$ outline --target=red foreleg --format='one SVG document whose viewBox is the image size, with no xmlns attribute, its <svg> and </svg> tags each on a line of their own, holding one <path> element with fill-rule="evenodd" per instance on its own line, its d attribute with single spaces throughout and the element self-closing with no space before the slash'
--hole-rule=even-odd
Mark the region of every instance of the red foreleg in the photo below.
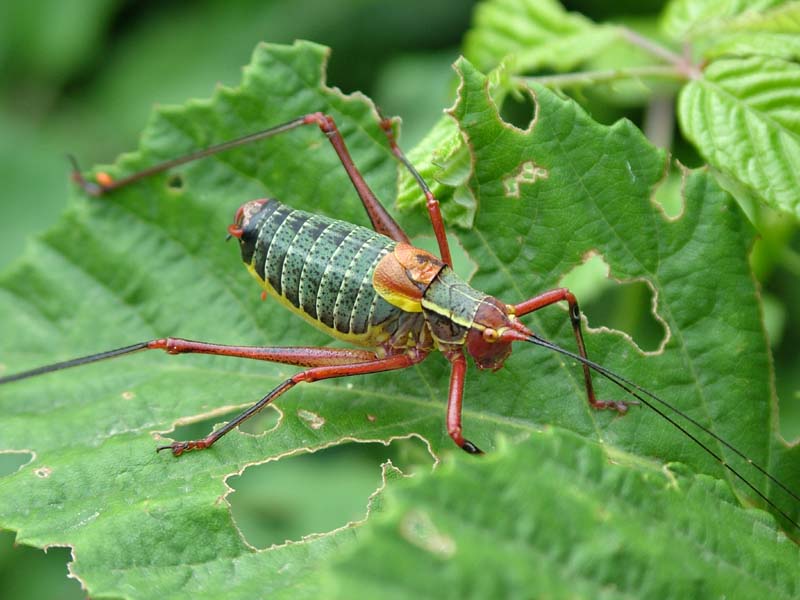
<svg viewBox="0 0 800 600">
<path fill-rule="evenodd" d="M 463 352 L 459 350 L 448 356 L 448 359 L 452 365 L 447 411 L 447 430 L 449 435 L 458 446 L 470 454 L 484 454 L 477 446 L 462 436 L 462 425 L 461 420 L 463 391 L 467 364 Z"/>
<path fill-rule="evenodd" d="M 568 302 L 570 320 L 575 336 L 580 356 L 588 359 L 582 332 L 581 315 L 578 303 L 574 295 L 566 288 L 558 288 L 543 293 L 514 306 L 514 314 L 519 317 L 560 301 Z M 596 409 L 610 409 L 615 410 L 622 414 L 626 413 L 628 405 L 639 403 L 628 401 L 602 401 L 597 399 L 594 391 L 590 368 L 583 363 L 584 380 L 589 404 Z"/>
</svg>

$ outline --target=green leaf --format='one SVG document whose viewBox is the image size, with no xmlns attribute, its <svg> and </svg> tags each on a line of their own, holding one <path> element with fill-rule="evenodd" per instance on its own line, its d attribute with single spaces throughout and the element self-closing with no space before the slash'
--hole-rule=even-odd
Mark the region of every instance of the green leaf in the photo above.
<svg viewBox="0 0 800 600">
<path fill-rule="evenodd" d="M 753 10 L 752 3 L 747 11 L 727 20 L 723 21 L 721 30 L 725 32 L 741 31 L 745 32 L 796 33 L 800 28 L 800 2 L 794 0 L 776 3 L 768 2 L 763 4 L 760 10 Z"/>
<path fill-rule="evenodd" d="M 452 119 L 445 116 L 440 119 L 425 137 L 408 155 L 420 174 L 428 181 L 433 193 L 442 204 L 444 214 L 449 223 L 468 229 L 472 227 L 476 206 L 465 184 L 470 172 L 469 154 L 461 139 L 457 126 Z M 425 198 L 420 196 L 418 182 L 404 168 L 400 173 L 400 185 L 397 201 L 398 207 L 403 210 L 414 208 L 421 209 L 425 204 Z"/>
<path fill-rule="evenodd" d="M 472 284 L 513 303 L 535 291 L 559 286 L 560 278 L 591 253 L 601 254 L 617 281 L 645 280 L 657 293 L 656 316 L 664 321 L 669 335 L 661 351 L 645 357 L 618 333 L 597 331 L 588 343 L 590 357 L 667 395 L 669 400 L 712 427 L 762 465 L 798 459 L 770 432 L 773 396 L 769 358 L 756 292 L 746 259 L 753 234 L 730 197 L 703 170 L 685 174 L 683 215 L 671 221 L 648 199 L 664 173 L 664 157 L 629 122 L 621 121 L 610 127 L 599 126 L 572 102 L 565 102 L 544 88 L 536 88 L 536 119 L 530 131 L 521 131 L 502 122 L 485 89 L 489 82 L 464 61 L 459 65 L 464 81 L 455 113 L 470 148 L 475 168 L 470 184 L 479 206 L 474 232 L 460 236 L 466 249 L 480 266 Z M 549 355 L 524 365 L 510 360 L 503 372 L 477 382 L 479 397 L 493 397 L 500 388 L 519 389 L 536 373 L 529 387 L 537 390 L 537 419 L 605 439 L 641 455 L 671 457 L 710 473 L 718 472 L 701 450 L 666 432 L 666 423 L 645 412 L 615 420 L 587 409 L 585 404 L 565 404 L 562 399 L 582 390 L 579 370 L 566 372 L 560 382 L 542 382 L 540 374 L 557 372 L 560 360 Z M 530 317 L 534 330 L 571 346 L 571 330 L 563 315 L 551 310 Z M 519 185 L 520 199 L 507 192 L 509 175 L 516 176 L 526 164 L 545 172 L 534 183 Z M 490 408 L 505 415 L 519 406 L 513 396 L 504 407 L 494 397 Z M 785 464 L 778 475 L 787 483 L 797 482 L 797 475 Z M 640 417 L 654 429 L 642 435 Z M 608 389 L 600 395 L 613 396 L 618 391 Z"/>
<path fill-rule="evenodd" d="M 0 480 L 0 527 L 16 530 L 19 544 L 72 546 L 75 560 L 71 568 L 93 597 L 143 598 L 216 593 L 232 597 L 321 597 L 321 569 L 355 542 L 355 527 L 258 551 L 243 541 L 227 508 L 225 478 L 251 465 L 347 442 L 418 437 L 446 459 L 453 446 L 443 425 L 448 381 L 447 362 L 437 355 L 408 371 L 300 386 L 279 400 L 279 425 L 262 435 L 233 431 L 210 450 L 175 458 L 154 452 L 156 432 L 214 416 L 221 422 L 265 394 L 293 371 L 289 367 L 207 356 L 170 357 L 146 353 L 0 387 L 0 445 L 7 451 L 30 452 L 32 461 Z M 479 267 L 472 284 L 512 304 L 552 287 L 590 252 L 602 254 L 616 279 L 648 281 L 657 294 L 656 310 L 671 334 L 660 351 L 646 356 L 622 333 L 605 330 L 586 335 L 589 356 L 663 395 L 797 488 L 799 474 L 797 454 L 775 437 L 770 362 L 746 255 L 753 235 L 731 200 L 704 171 L 685 174 L 683 216 L 669 221 L 649 198 L 665 173 L 666 159 L 628 122 L 601 127 L 577 106 L 543 89 L 536 89 L 536 120 L 528 131 L 516 129 L 500 119 L 485 78 L 467 62 L 460 62 L 462 84 L 454 115 L 470 157 L 469 190 L 475 202 L 475 228 L 460 235 L 460 242 Z M 230 344 L 315 345 L 328 343 L 326 336 L 287 314 L 273 299 L 261 303 L 258 288 L 240 264 L 237 247 L 222 241 L 236 207 L 252 198 L 274 196 L 294 206 L 366 225 L 367 220 L 336 157 L 318 130 L 310 128 L 178 168 L 96 200 L 75 193 L 69 210 L 49 233 L 33 241 L 25 258 L 0 276 L 0 360 L 7 373 L 143 340 L 170 335 Z M 397 169 L 371 103 L 359 94 L 348 96 L 324 84 L 325 49 L 303 42 L 291 47 L 259 46 L 240 89 L 220 88 L 212 99 L 160 111 L 145 132 L 140 149 L 107 169 L 117 178 L 170 157 L 321 110 L 335 116 L 357 165 L 390 210 L 397 190 Z M 651 411 L 637 408 L 622 417 L 588 408 L 579 367 L 533 347 L 521 347 L 498 373 L 469 371 L 464 402 L 464 433 L 490 454 L 500 433 L 515 442 L 548 425 L 564 427 L 609 446 L 623 460 L 681 461 L 695 470 L 722 477 L 720 466 Z M 554 307 L 525 319 L 537 332 L 569 348 L 576 347 L 565 311 Z M 618 398 L 621 392 L 597 381 L 601 398 Z M 798 509 L 776 494 L 776 501 L 793 515 Z M 747 470 L 749 479 L 772 494 L 762 479 Z M 401 214 L 401 221 L 422 221 L 422 215 Z M 721 527 L 701 516 L 697 527 Z M 710 447 L 732 459 L 717 443 Z"/>
<path fill-rule="evenodd" d="M 687 40 L 691 38 L 702 40 L 703 36 L 712 33 L 722 31 L 734 23 L 744 23 L 752 20 L 756 21 L 761 18 L 759 14 L 785 4 L 792 4 L 782 0 L 672 0 L 665 9 L 662 19 L 662 29 L 675 40 Z"/>
<path fill-rule="evenodd" d="M 32 462 L 0 482 L 1 527 L 17 530 L 19 543 L 75 547 L 74 572 L 94 596 L 153 597 L 236 587 L 244 598 L 283 588 L 290 597 L 316 597 L 307 578 L 314 565 L 350 539 L 351 531 L 257 553 L 242 540 L 221 497 L 228 493 L 223 478 L 250 465 L 302 450 L 320 448 L 344 439 L 387 439 L 411 429 L 393 409 L 377 410 L 404 387 L 382 382 L 345 393 L 353 402 L 331 401 L 345 386 L 300 390 L 284 414 L 279 434 L 259 437 L 236 432 L 227 452 L 200 454 L 191 463 L 153 452 L 157 442 L 149 432 L 168 431 L 178 419 L 195 420 L 239 410 L 276 385 L 289 371 L 284 367 L 193 357 L 189 360 L 143 355 L 1 388 L 0 401 L 8 411 L 0 424 L 2 448 L 35 452 Z M 8 371 L 169 334 L 233 343 L 320 344 L 328 338 L 288 319 L 276 302 L 261 303 L 258 290 L 242 268 L 235 245 L 224 243 L 225 227 L 239 203 L 269 193 L 282 198 L 306 197 L 303 206 L 366 224 L 351 187 L 319 131 L 308 130 L 284 138 L 279 145 L 263 144 L 182 169 L 183 188 L 171 189 L 163 176 L 100 200 L 77 196 L 57 226 L 31 246 L 28 257 L 2 276 L 0 304 L 3 325 L 0 358 Z M 163 158 L 316 110 L 336 114 L 353 154 L 378 192 L 388 197 L 395 184 L 395 166 L 371 105 L 359 96 L 350 98 L 321 84 L 325 49 L 307 43 L 294 47 L 261 47 L 240 90 L 220 89 L 213 102 L 192 102 L 184 109 L 167 109 L 159 113 L 145 134 L 141 153 L 125 157 L 113 173 L 129 172 Z M 310 428 L 304 409 L 328 419 L 325 428 Z M 380 414 L 377 426 L 368 421 L 367 414 Z M 438 416 L 438 402 L 428 410 Z M 258 180 L 259 170 L 271 183 Z"/>
<path fill-rule="evenodd" d="M 389 493 L 384 511 L 361 529 L 358 542 L 337 559 L 327 579 L 328 597 L 347 598 L 677 598 L 795 598 L 798 592 L 796 569 L 798 549 L 781 538 L 763 516 L 739 507 L 723 484 L 705 476 L 688 476 L 647 465 L 614 464 L 601 446 L 558 430 L 550 430 L 516 446 L 501 445 L 493 455 L 480 462 L 461 457 L 432 474 L 411 479 Z"/>
<path fill-rule="evenodd" d="M 779 58 L 789 61 L 800 58 L 800 40 L 797 33 L 781 33 L 747 32 L 720 36 L 714 40 L 713 44 L 702 53 L 705 57 L 711 59 L 727 56 L 740 56 L 744 57 L 757 55 Z"/>
<path fill-rule="evenodd" d="M 641 106 L 653 95 L 674 93 L 675 84 L 670 79 L 681 76 L 677 68 L 663 80 L 664 65 L 656 65 L 662 72 L 655 77 L 641 73 L 640 68 L 653 68 L 653 56 L 638 44 L 631 41 L 627 31 L 616 24 L 598 24 L 577 13 L 567 12 L 557 0 L 489 0 L 478 5 L 471 28 L 465 37 L 464 56 L 483 71 L 498 68 L 509 75 L 527 74 L 537 79 L 548 80 L 546 84 L 555 88 L 591 88 L 591 97 L 613 105 L 628 106 Z M 648 32 L 655 28 L 647 21 L 637 20 L 636 27 Z M 602 102 L 594 102 L 592 108 L 602 111 L 607 109 Z M 551 73 L 567 73 L 578 70 L 578 75 L 562 77 Z M 522 80 L 514 82 L 513 90 L 520 86 Z"/>
<path fill-rule="evenodd" d="M 756 56 L 748 58 L 717 60 L 708 66 L 701 77 L 684 86 L 679 98 L 678 114 L 683 132 L 693 142 L 708 162 L 774 207 L 797 214 L 800 208 L 796 191 L 800 169 L 800 104 L 796 92 L 800 79 L 800 67 L 794 62 Z"/>
<path fill-rule="evenodd" d="M 597 25 L 578 13 L 568 13 L 557 0 L 493 0 L 479 4 L 476 9 L 473 26 L 465 37 L 464 55 L 480 69 L 487 70 L 496 67 L 506 56 L 512 56 L 514 72 L 522 72 L 546 68 L 561 71 L 569 70 L 592 58 L 619 36 L 614 27 Z"/>
<path fill-rule="evenodd" d="M 745 12 L 722 15 L 717 19 L 701 19 L 695 25 L 702 28 L 703 34 L 695 37 L 692 42 L 698 54 L 707 59 L 717 58 L 723 56 L 750 56 L 754 55 L 769 56 L 791 60 L 800 56 L 800 45 L 797 34 L 800 33 L 800 2 L 794 1 L 771 6 L 767 3 L 760 7 L 750 6 Z"/>
</svg>

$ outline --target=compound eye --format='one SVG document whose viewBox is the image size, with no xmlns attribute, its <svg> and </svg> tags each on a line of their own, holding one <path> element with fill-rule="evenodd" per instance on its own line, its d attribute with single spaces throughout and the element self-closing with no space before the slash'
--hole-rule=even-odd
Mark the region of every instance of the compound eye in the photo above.
<svg viewBox="0 0 800 600">
<path fill-rule="evenodd" d="M 230 236 L 238 238 L 236 239 L 241 239 L 243 234 L 242 226 L 244 218 L 244 211 L 245 205 L 241 205 L 237 210 L 234 217 L 234 223 L 228 226 L 227 230 Z"/>
<path fill-rule="evenodd" d="M 499 339 L 500 335 L 497 330 L 490 328 L 485 328 L 482 333 L 483 338 L 486 342 L 493 343 Z"/>
<path fill-rule="evenodd" d="M 237 210 L 234 217 L 234 225 L 240 228 L 243 223 L 244 217 L 244 206 L 240 206 Z"/>
</svg>

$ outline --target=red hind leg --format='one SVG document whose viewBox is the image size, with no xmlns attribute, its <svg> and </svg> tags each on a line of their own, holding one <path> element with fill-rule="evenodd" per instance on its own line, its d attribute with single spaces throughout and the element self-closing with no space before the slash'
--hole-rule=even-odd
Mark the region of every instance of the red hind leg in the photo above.
<svg viewBox="0 0 800 600">
<path fill-rule="evenodd" d="M 157 448 L 158 451 L 170 449 L 175 457 L 192 450 L 201 450 L 209 448 L 220 438 L 260 411 L 281 395 L 299 383 L 304 382 L 311 382 L 334 378 L 375 373 L 406 368 L 423 360 L 427 354 L 420 352 L 393 355 L 385 358 L 375 358 L 368 361 L 351 364 L 339 364 L 314 367 L 296 374 L 279 385 L 260 400 L 220 428 L 214 431 L 204 439 L 187 441 L 176 441 L 171 444 Z M 335 352 L 335 348 L 330 351 Z"/>
<path fill-rule="evenodd" d="M 74 158 L 70 157 L 73 166 L 72 179 L 89 194 L 95 196 L 101 195 L 177 166 L 284 133 L 302 126 L 316 124 L 327 137 L 334 149 L 358 194 L 375 230 L 396 241 L 408 243 L 409 238 L 376 197 L 353 162 L 345 143 L 332 117 L 318 112 L 308 114 L 279 125 L 157 164 L 117 180 L 113 180 L 106 174 L 99 174 L 97 183 L 88 181 L 82 176 Z"/>
</svg>

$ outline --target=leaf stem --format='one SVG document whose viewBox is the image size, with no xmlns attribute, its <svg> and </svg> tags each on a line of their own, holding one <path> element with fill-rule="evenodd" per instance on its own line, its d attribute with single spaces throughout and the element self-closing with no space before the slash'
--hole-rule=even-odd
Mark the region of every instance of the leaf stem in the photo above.
<svg viewBox="0 0 800 600">
<path fill-rule="evenodd" d="M 645 110 L 643 130 L 647 138 L 653 142 L 656 146 L 669 150 L 672 144 L 675 120 L 675 99 L 674 95 L 653 95 L 649 100 Z"/>
<path fill-rule="evenodd" d="M 684 57 L 642 35 L 627 27 L 622 26 L 618 28 L 623 37 L 633 44 L 639 47 L 654 56 L 661 59 L 666 62 L 673 64 L 679 64 L 685 62 Z"/>
<path fill-rule="evenodd" d="M 623 38 L 629 42 L 655 57 L 660 59 L 672 65 L 681 72 L 686 79 L 693 79 L 697 78 L 701 75 L 700 71 L 691 61 L 691 51 L 689 46 L 685 45 L 683 49 L 683 55 L 679 54 L 644 36 L 627 27 L 621 26 L 619 30 Z"/>
<path fill-rule="evenodd" d="M 579 86 L 635 78 L 671 79 L 684 80 L 688 78 L 686 73 L 675 65 L 652 65 L 647 66 L 616 69 L 596 70 L 550 75 L 523 77 L 518 79 L 526 85 L 536 83 L 555 88 Z"/>
</svg>

